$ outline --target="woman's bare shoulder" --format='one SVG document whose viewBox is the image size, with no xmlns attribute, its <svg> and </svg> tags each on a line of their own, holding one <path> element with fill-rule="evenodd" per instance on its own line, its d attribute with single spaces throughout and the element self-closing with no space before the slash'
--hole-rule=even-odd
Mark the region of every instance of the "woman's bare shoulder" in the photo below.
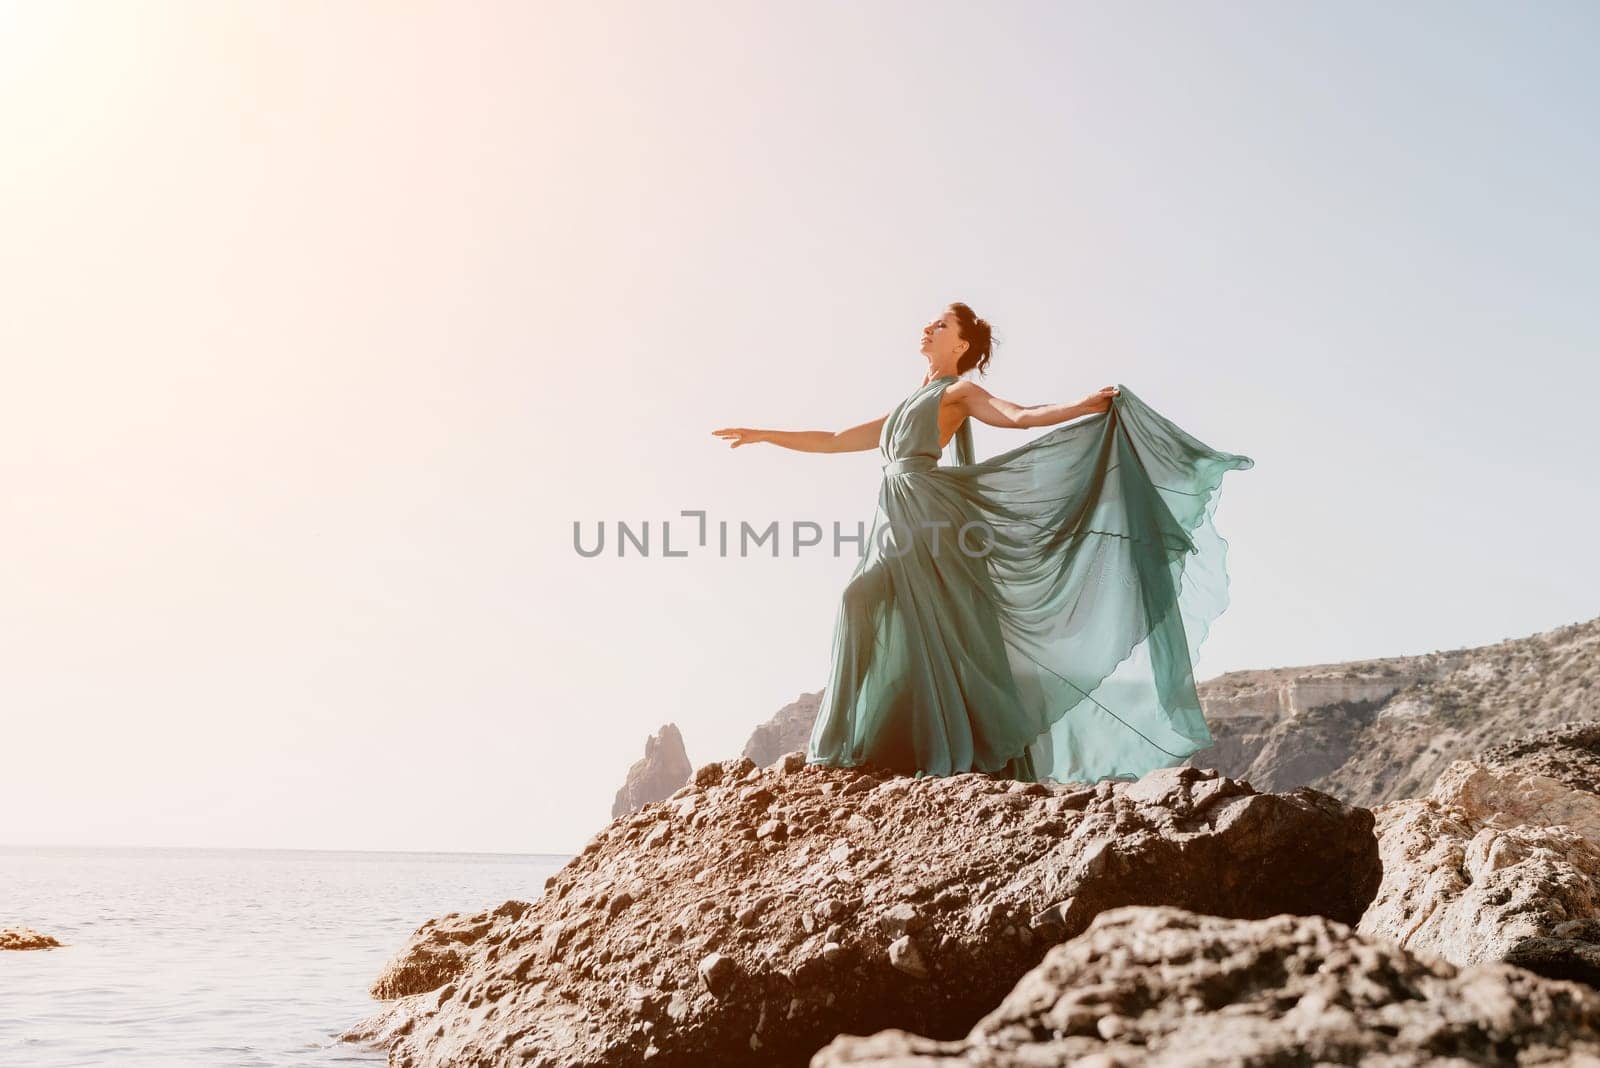
<svg viewBox="0 0 1600 1068">
<path fill-rule="evenodd" d="M 979 398 L 991 396 L 979 383 L 963 378 L 952 383 L 944 392 L 944 397 L 965 411 L 972 401 Z"/>
</svg>

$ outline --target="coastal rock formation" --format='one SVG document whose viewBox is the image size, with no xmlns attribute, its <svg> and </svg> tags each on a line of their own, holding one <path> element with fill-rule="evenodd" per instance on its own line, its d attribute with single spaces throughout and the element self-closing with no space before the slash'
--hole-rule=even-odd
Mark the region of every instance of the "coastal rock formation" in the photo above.
<svg viewBox="0 0 1600 1068">
<path fill-rule="evenodd" d="M 742 755 L 763 767 L 770 766 L 786 754 L 795 751 L 803 751 L 807 748 L 812 728 L 819 711 L 822 694 L 821 690 L 811 693 L 803 693 L 797 700 L 782 707 L 772 718 L 755 729 L 745 746 Z"/>
<path fill-rule="evenodd" d="M 612 817 L 616 818 L 637 810 L 646 804 L 666 798 L 688 781 L 693 769 L 687 756 L 682 736 L 677 727 L 669 722 L 646 741 L 644 757 L 632 765 L 623 786 L 618 791 L 612 809 Z"/>
<path fill-rule="evenodd" d="M 1318 914 L 1353 923 L 1371 900 L 1380 876 L 1371 814 L 1312 791 L 1268 795 L 1212 772 L 1180 767 L 1155 772 L 1136 782 L 1051 787 L 975 774 L 917 778 L 807 765 L 798 751 L 763 770 L 747 759 L 704 766 L 671 798 L 614 821 L 549 882 L 540 900 L 500 922 L 483 913 L 449 929 L 472 937 L 443 987 L 403 998 L 351 1035 L 386 1044 L 398 1068 L 453 1065 L 801 1065 L 834 1035 L 900 1027 L 942 1038 L 956 1038 L 992 1009 L 1053 944 L 1080 934 L 1101 911 L 1128 904 L 1167 905 L 1240 918 Z M 438 932 L 424 927 L 402 959 Z M 416 989 L 420 978 L 390 983 L 393 992 Z M 428 966 L 395 970 L 421 978 Z"/>
<path fill-rule="evenodd" d="M 512 900 L 496 908 L 468 916 L 458 913 L 427 921 L 413 935 L 402 952 L 389 962 L 370 989 L 371 996 L 380 1000 L 390 1000 L 437 989 L 458 977 L 466 963 L 469 946 L 482 940 L 504 936 L 530 905 L 526 902 Z"/>
<path fill-rule="evenodd" d="M 1279 916 L 1252 921 L 1202 916 L 1170 908 L 1123 908 L 1102 913 L 1083 935 L 1053 949 L 966 1038 L 942 1042 L 894 1030 L 865 1038 L 839 1037 L 815 1057 L 812 1068 L 1009 1068 L 1073 1064 L 1153 1066 L 1343 1064 L 1533 1064 L 1600 1056 L 1600 994 L 1576 984 L 1551 981 L 1503 964 L 1464 969 L 1409 953 L 1322 917 Z"/>
<path fill-rule="evenodd" d="M 1231 672 L 1200 684 L 1198 689 L 1216 744 L 1190 759 L 1197 766 L 1213 767 L 1268 791 L 1308 785 L 1364 807 L 1426 794 L 1439 774 L 1451 763 L 1541 728 L 1553 728 L 1600 713 L 1600 618 L 1493 645 L 1414 656 L 1271 670 Z"/>
<path fill-rule="evenodd" d="M 61 943 L 55 938 L 26 927 L 0 927 L 0 951 L 11 950 L 36 950 L 62 947 Z"/>
<path fill-rule="evenodd" d="M 1435 954 L 1458 965 L 1506 959 L 1547 976 L 1600 984 L 1600 794 L 1596 793 L 1600 756 L 1600 723 L 1581 722 L 1487 750 L 1476 761 L 1457 761 L 1444 770 L 1427 797 L 1389 803 L 1375 810 L 1385 873 L 1378 896 L 1359 924 L 1361 932 L 1389 937 L 1410 950 Z"/>
</svg>

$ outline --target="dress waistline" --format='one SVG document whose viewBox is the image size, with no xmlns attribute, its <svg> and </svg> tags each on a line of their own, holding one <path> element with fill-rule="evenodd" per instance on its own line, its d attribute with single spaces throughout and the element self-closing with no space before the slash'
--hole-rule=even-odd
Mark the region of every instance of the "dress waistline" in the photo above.
<svg viewBox="0 0 1600 1068">
<path fill-rule="evenodd" d="M 883 475 L 887 476 L 914 471 L 925 471 L 930 470 L 938 466 L 937 459 L 924 456 L 913 456 L 892 461 L 883 465 Z"/>
</svg>

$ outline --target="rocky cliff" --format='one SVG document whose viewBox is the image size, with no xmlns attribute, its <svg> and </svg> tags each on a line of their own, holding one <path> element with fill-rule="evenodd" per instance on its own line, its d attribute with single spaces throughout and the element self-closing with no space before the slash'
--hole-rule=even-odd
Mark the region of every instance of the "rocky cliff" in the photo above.
<svg viewBox="0 0 1600 1068">
<path fill-rule="evenodd" d="M 1599 620 L 1489 647 L 1354 664 L 1229 674 L 1202 686 L 1222 771 L 1185 766 L 1155 772 L 1134 783 L 1022 784 L 975 774 L 923 779 L 808 765 L 796 750 L 763 767 L 752 756 L 663 777 L 635 766 L 656 794 L 681 775 L 688 783 L 613 820 L 537 897 L 425 923 L 372 988 L 389 1005 L 348 1037 L 387 1047 L 393 1065 L 805 1065 L 944 1065 L 1335 1063 L 1443 1064 L 1591 1063 L 1600 1045 L 1600 722 L 1579 719 L 1592 705 L 1600 629 Z M 752 738 L 750 752 L 807 734 L 818 695 L 804 695 Z M 645 765 L 665 760 L 664 733 Z"/>
<path fill-rule="evenodd" d="M 1200 684 L 1199 690 L 1217 745 L 1191 758 L 1196 766 L 1212 766 L 1264 789 L 1277 790 L 1309 785 L 1356 804 L 1369 805 L 1425 794 L 1449 763 L 1533 731 L 1600 715 L 1600 623 L 1599 619 L 1487 646 L 1405 657 L 1288 669 L 1232 672 Z"/>
<path fill-rule="evenodd" d="M 797 751 L 765 770 L 746 759 L 705 766 L 683 791 L 614 822 L 550 882 L 539 900 L 424 925 L 374 989 L 399 1001 L 355 1034 L 390 1047 L 392 1065 L 802 1065 L 836 1034 L 898 1027 L 953 1039 L 991 1010 L 1052 945 L 1077 935 L 1103 910 L 1131 904 L 1168 905 L 1224 916 L 1321 915 L 1354 924 L 1375 892 L 1381 876 L 1371 814 L 1312 791 L 1266 794 L 1212 772 L 1170 768 L 1134 783 L 1058 787 L 1010 782 L 978 774 L 919 779 L 807 766 Z"/>
<path fill-rule="evenodd" d="M 819 710 L 822 694 L 821 690 L 811 693 L 804 693 L 795 701 L 784 706 L 770 719 L 756 728 L 744 748 L 742 755 L 761 767 L 770 766 L 787 753 L 806 750 L 811 731 Z"/>
<path fill-rule="evenodd" d="M 645 755 L 631 767 L 624 783 L 616 795 L 611 814 L 613 818 L 635 811 L 644 805 L 667 797 L 686 783 L 693 770 L 688 758 L 681 733 L 674 724 L 666 724 L 646 742 Z"/>
<path fill-rule="evenodd" d="M 1593 1063 L 1600 1050 L 1600 822 L 1600 722 L 1578 722 L 1499 745 L 1447 766 L 1427 796 L 1382 804 L 1374 814 L 1308 788 L 1269 794 L 1210 770 L 1167 768 L 1135 782 L 1064 786 L 1008 782 L 976 774 L 920 779 L 806 765 L 797 751 L 764 770 L 748 759 L 704 766 L 672 797 L 614 821 L 548 884 L 541 898 L 426 923 L 373 986 L 391 1004 L 347 1037 L 385 1046 L 399 1068 L 457 1065 L 815 1065 L 1016 1067 L 1064 1063 L 1193 1065 L 1308 1063 L 1467 1064 Z"/>
</svg>

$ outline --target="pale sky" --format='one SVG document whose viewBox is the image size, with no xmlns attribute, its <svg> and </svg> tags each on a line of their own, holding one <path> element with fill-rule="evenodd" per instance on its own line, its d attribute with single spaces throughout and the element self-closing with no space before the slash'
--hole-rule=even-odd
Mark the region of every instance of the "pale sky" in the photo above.
<svg viewBox="0 0 1600 1068">
<path fill-rule="evenodd" d="M 681 726 L 694 764 L 736 755 L 753 725 L 824 679 L 838 597 L 856 561 L 817 549 L 780 558 L 579 558 L 572 523 L 662 521 L 701 507 L 713 522 L 866 521 L 877 493 L 879 458 L 728 447 L 709 434 L 725 424 L 834 430 L 880 415 L 922 381 L 917 331 L 950 300 L 968 301 L 1001 337 L 986 388 L 1019 403 L 1070 400 L 1117 381 L 1208 444 L 1257 460 L 1226 479 L 1215 523 L 1229 541 L 1232 602 L 1205 646 L 1198 675 L 1493 643 L 1600 614 L 1595 560 L 1600 248 L 1600 13 L 1591 3 L 703 3 L 0 3 L 0 446 L 4 592 L 0 600 L 0 843 L 573 852 L 603 824 L 623 773 L 662 722 Z M 980 456 L 1042 432 L 977 429 Z"/>
</svg>

